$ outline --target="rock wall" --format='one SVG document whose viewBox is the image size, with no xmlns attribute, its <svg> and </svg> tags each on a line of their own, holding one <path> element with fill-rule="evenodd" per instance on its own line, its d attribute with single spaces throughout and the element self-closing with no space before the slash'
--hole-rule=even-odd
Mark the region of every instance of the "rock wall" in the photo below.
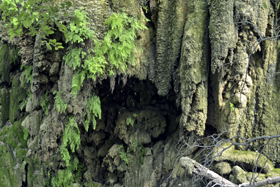
<svg viewBox="0 0 280 187">
<path fill-rule="evenodd" d="M 61 157 L 60 150 L 64 130 L 69 115 L 75 115 L 81 134 L 81 144 L 74 154 L 79 160 L 82 174 L 75 184 L 79 183 L 83 186 L 143 186 L 147 187 L 184 185 L 192 186 L 191 176 L 187 175 L 178 161 L 178 141 L 184 139 L 188 144 L 208 134 L 227 131 L 225 138 L 231 138 L 237 133 L 246 138 L 277 134 L 279 130 L 279 97 L 277 41 L 263 39 L 275 36 L 277 12 L 275 2 L 266 0 L 261 4 L 257 4 L 252 0 L 207 0 L 152 0 L 148 1 L 136 0 L 120 1 L 116 0 L 83 2 L 73 1 L 73 7 L 70 12 L 79 7 L 86 7 L 92 28 L 98 37 L 102 39 L 105 29 L 102 22 L 113 12 L 123 11 L 132 16 L 142 15 L 150 19 L 146 24 L 148 29 L 138 33 L 135 43 L 143 48 L 143 52 L 137 54 L 136 66 L 129 66 L 126 75 L 119 73 L 113 78 L 103 76 L 98 83 L 87 79 L 75 98 L 70 92 L 74 70 L 64 63 L 63 57 L 66 52 L 67 45 L 63 36 L 58 31 L 49 37 L 63 43 L 65 48 L 57 51 L 48 49 L 41 42 L 41 36 L 30 37 L 26 34 L 9 40 L 6 29 L 1 21 L 0 70 L 0 161 L 0 186 L 47 186 L 58 171 L 67 168 Z M 101 99 L 102 117 L 97 122 L 95 131 L 90 127 L 88 132 L 84 130 L 82 119 L 84 115 L 87 101 L 93 94 L 97 94 Z M 246 173 L 238 166 L 247 162 L 228 158 L 215 161 L 214 166 L 218 173 L 223 174 L 220 167 L 231 168 L 225 173 L 231 181 L 238 183 L 247 182 L 248 178 L 244 178 L 251 170 Z M 55 91 L 60 91 L 62 98 L 67 104 L 67 110 L 61 114 L 57 112 L 54 103 Z M 256 150 L 267 140 L 258 140 L 248 149 L 235 147 L 239 154 L 252 154 L 249 150 Z M 279 167 L 279 151 L 277 147 L 271 158 L 271 167 Z M 25 74 L 28 67 L 32 67 L 32 83 L 28 82 Z M 272 140 L 263 154 L 268 154 L 278 141 Z M 198 149 L 185 153 L 189 156 L 198 155 Z M 279 171 L 273 168 L 272 174 L 267 172 L 261 177 L 267 177 Z M 113 80 L 115 87 L 112 92 L 110 84 Z M 143 6 L 147 6 L 150 12 L 144 12 Z M 42 104 L 43 99 L 47 104 L 46 109 Z M 1 172 L 7 167 L 7 172 Z"/>
</svg>

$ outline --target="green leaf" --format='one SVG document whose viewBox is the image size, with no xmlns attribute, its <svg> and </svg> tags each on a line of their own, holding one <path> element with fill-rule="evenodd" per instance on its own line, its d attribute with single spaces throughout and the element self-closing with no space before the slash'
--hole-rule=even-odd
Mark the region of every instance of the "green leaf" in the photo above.
<svg viewBox="0 0 280 187">
<path fill-rule="evenodd" d="M 77 16 L 73 16 L 75 17 L 72 17 L 73 22 L 77 25 L 79 25 L 81 21 L 80 20 Z"/>
<path fill-rule="evenodd" d="M 32 21 L 31 21 L 30 17 L 27 17 L 23 22 L 24 27 L 27 28 L 31 26 L 32 25 Z"/>
<path fill-rule="evenodd" d="M 63 10 L 65 6 L 65 5 L 66 4 L 62 3 L 60 5 Z"/>
<path fill-rule="evenodd" d="M 57 46 L 56 45 L 55 50 L 62 49 L 65 47 L 61 46 Z"/>
<path fill-rule="evenodd" d="M 54 45 L 56 43 L 56 39 L 50 39 L 49 42 L 50 44 Z"/>
<path fill-rule="evenodd" d="M 67 8 L 68 8 L 73 5 L 72 4 L 70 1 L 67 1 L 66 4 Z"/>
<path fill-rule="evenodd" d="M 52 48 L 48 42 L 46 42 L 46 47 L 50 50 L 52 50 Z"/>
<path fill-rule="evenodd" d="M 280 3 L 280 1 L 277 6 L 277 9 L 279 9 Z"/>
<path fill-rule="evenodd" d="M 267 8 L 267 6 L 265 2 L 263 2 L 263 5 L 266 10 Z"/>
</svg>

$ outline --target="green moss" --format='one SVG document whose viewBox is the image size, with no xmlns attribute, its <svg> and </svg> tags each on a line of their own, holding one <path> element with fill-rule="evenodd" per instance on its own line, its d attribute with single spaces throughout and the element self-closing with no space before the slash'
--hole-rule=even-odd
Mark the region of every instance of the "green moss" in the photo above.
<svg viewBox="0 0 280 187">
<path fill-rule="evenodd" d="M 27 142 L 23 137 L 24 135 L 23 128 L 21 125 L 22 120 L 23 122 L 23 118 L 21 121 L 14 122 L 14 124 L 10 127 L 4 127 L 0 133 L 0 140 L 7 144 L 12 148 L 14 149 L 17 148 L 27 148 Z"/>
<path fill-rule="evenodd" d="M 10 80 L 9 74 L 10 72 L 11 64 L 15 62 L 15 61 L 18 57 L 18 48 L 14 47 L 11 47 L 5 44 L 0 44 L 0 75 L 1 75 L 0 79 L 2 79 L 2 81 L 9 82 Z"/>
<path fill-rule="evenodd" d="M 13 157 L 11 152 L 7 147 L 0 145 L 0 187 L 20 187 L 21 185 L 21 181 L 20 168 L 16 169 L 15 166 L 16 166 L 16 162 Z"/>
<path fill-rule="evenodd" d="M 18 149 L 17 151 L 16 149 L 16 157 L 18 158 L 18 162 L 21 163 L 22 163 L 26 156 L 27 151 L 22 149 Z"/>
<path fill-rule="evenodd" d="M 25 90 L 21 87 L 20 86 L 20 73 L 18 73 L 14 78 L 12 84 L 12 89 L 10 95 L 10 99 L 9 116 L 10 122 L 12 123 L 18 119 L 19 119 L 20 115 L 20 107 L 19 109 L 20 102 L 24 100 L 27 96 L 27 94 Z"/>
<path fill-rule="evenodd" d="M 6 55 L 8 51 L 7 51 L 8 49 L 7 45 L 4 44 L 0 44 L 0 73 L 2 76 L 0 77 L 2 80 L 3 81 L 4 81 L 8 82 L 9 80 L 9 70 L 8 65 L 6 59 Z"/>
<path fill-rule="evenodd" d="M 276 168 L 274 169 L 270 172 L 266 174 L 266 177 L 279 177 L 280 175 L 280 168 Z"/>
<path fill-rule="evenodd" d="M 227 150 L 225 150 L 220 157 L 216 157 L 215 160 L 218 161 L 229 161 L 233 163 L 242 163 L 247 164 L 252 168 L 257 164 L 258 168 L 264 168 L 264 172 L 267 173 L 274 169 L 274 167 L 271 161 L 267 159 L 264 155 L 259 155 L 260 154 L 252 151 L 245 151 L 229 149 Z M 259 159 L 257 163 L 256 163 L 258 155 L 259 157 Z"/>
<path fill-rule="evenodd" d="M 7 89 L 4 88 L 0 90 L 0 100 L 1 104 L 0 119 L 0 127 L 1 127 L 6 123 L 9 118 L 9 91 L 8 93 Z"/>
</svg>

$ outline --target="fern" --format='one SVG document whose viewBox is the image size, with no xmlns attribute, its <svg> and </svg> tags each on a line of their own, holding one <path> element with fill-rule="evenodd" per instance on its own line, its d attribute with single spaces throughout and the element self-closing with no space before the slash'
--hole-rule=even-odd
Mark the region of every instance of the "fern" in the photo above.
<svg viewBox="0 0 280 187">
<path fill-rule="evenodd" d="M 65 126 L 65 130 L 63 134 L 63 142 L 61 148 L 62 159 L 63 158 L 65 160 L 67 168 L 69 166 L 70 156 L 70 155 L 67 148 L 68 146 L 69 145 L 72 152 L 75 152 L 75 149 L 78 149 L 80 144 L 81 144 L 80 137 L 80 132 L 78 126 L 76 122 L 76 117 L 73 117 L 73 116 L 69 118 L 69 121 L 67 125 Z"/>
<path fill-rule="evenodd" d="M 47 114 L 48 116 L 48 103 L 47 102 L 48 92 L 46 92 L 46 95 L 45 93 L 44 97 L 40 102 L 40 104 L 46 116 Z"/>
<path fill-rule="evenodd" d="M 51 183 L 53 187 L 70 187 L 75 186 L 72 184 L 76 181 L 74 181 L 75 178 L 73 172 L 78 169 L 78 164 L 79 162 L 77 158 L 75 158 L 72 163 L 72 164 L 67 167 L 67 169 L 62 170 L 58 170 L 57 176 L 52 178 Z"/>
<path fill-rule="evenodd" d="M 123 145 L 120 145 L 119 147 L 119 151 L 121 160 L 123 160 L 127 165 L 128 163 L 128 159 L 127 154 Z"/>
<path fill-rule="evenodd" d="M 90 23 L 86 21 L 89 19 L 86 12 L 84 11 L 82 7 L 81 6 L 80 10 L 75 10 L 75 17 L 74 15 L 73 20 L 70 24 L 70 32 L 68 33 L 69 37 L 69 39 L 65 41 L 68 42 L 70 41 L 73 45 L 73 43 L 80 43 L 84 41 L 86 39 L 93 38 L 94 36 L 94 32 L 92 31 L 90 31 L 89 27 L 86 26 Z"/>
<path fill-rule="evenodd" d="M 107 53 L 111 68 L 112 69 L 116 68 L 124 71 L 127 67 L 126 63 L 127 61 L 132 64 L 134 63 L 135 57 L 134 53 L 136 52 L 136 47 L 134 42 L 136 38 L 135 30 L 146 29 L 148 28 L 142 23 L 140 19 L 136 19 L 132 17 L 128 17 L 126 13 L 112 13 L 110 17 L 105 21 L 105 25 L 109 26 L 109 30 L 106 35 L 103 42 L 101 47 Z M 109 40 L 112 38 L 114 40 Z"/>
<path fill-rule="evenodd" d="M 89 124 L 91 120 L 93 124 L 93 128 L 95 131 L 96 125 L 96 117 L 100 117 L 98 118 L 101 119 L 101 102 L 99 97 L 95 95 L 88 99 L 86 108 L 86 112 L 87 118 L 84 123 L 85 130 L 88 131 L 89 127 Z"/>
<path fill-rule="evenodd" d="M 67 107 L 67 105 L 63 99 L 61 98 L 60 91 L 55 91 L 54 94 L 56 94 L 55 97 L 55 104 L 56 108 L 59 113 L 64 113 Z"/>
<path fill-rule="evenodd" d="M 79 72 L 75 74 L 72 80 L 72 87 L 71 94 L 75 95 L 76 96 L 78 91 L 79 91 L 82 85 L 86 75 L 86 71 L 79 71 Z"/>
<path fill-rule="evenodd" d="M 96 78 L 96 75 L 102 75 L 104 73 L 106 65 L 108 64 L 105 57 L 105 54 L 101 53 L 100 49 L 95 49 L 95 56 L 92 55 L 88 55 L 84 62 L 84 66 L 83 67 L 88 71 L 90 75 L 93 75 L 92 78 L 95 82 Z"/>
<path fill-rule="evenodd" d="M 75 70 L 76 68 L 81 66 L 81 60 L 80 56 L 82 49 L 83 48 L 77 48 L 77 47 L 73 49 L 69 50 L 71 48 L 69 47 L 68 46 L 68 51 L 67 51 L 65 56 L 63 58 L 68 65 Z"/>
<path fill-rule="evenodd" d="M 133 128 L 134 124 L 134 120 L 131 118 L 127 118 L 126 120 L 126 124 L 129 126 L 130 124 Z"/>
<path fill-rule="evenodd" d="M 75 15 L 70 25 L 70 30 L 68 33 L 69 39 L 65 40 L 67 42 L 80 44 L 84 46 L 84 40 L 89 39 L 94 42 L 94 47 L 86 52 L 81 48 L 76 47 L 72 49 L 68 46 L 68 50 L 63 58 L 68 65 L 74 69 L 80 68 L 81 71 L 73 77 L 72 84 L 72 94 L 76 95 L 82 85 L 85 75 L 95 81 L 97 77 L 99 77 L 108 71 L 110 76 L 112 76 L 116 70 L 120 70 L 125 71 L 127 67 L 127 63 L 134 64 L 135 60 L 135 54 L 137 51 L 135 44 L 136 35 L 136 31 L 142 29 L 147 29 L 140 19 L 136 19 L 132 17 L 128 17 L 126 13 L 112 13 L 110 17 L 104 22 L 108 29 L 103 40 L 97 39 L 93 32 L 91 32 L 87 26 L 89 24 L 86 12 L 81 9 L 79 10 L 75 10 Z M 81 76 L 80 72 L 84 73 Z M 87 124 L 90 122 L 87 119 Z"/>
<path fill-rule="evenodd" d="M 20 105 L 19 105 L 21 112 L 23 109 L 31 98 L 31 95 L 28 91 L 27 93 L 28 97 L 22 101 Z"/>
<path fill-rule="evenodd" d="M 20 78 L 21 82 L 21 85 L 19 86 L 23 87 L 25 87 L 23 86 L 27 83 L 30 83 L 31 84 L 33 79 L 32 77 L 32 73 L 33 67 L 31 66 L 23 66 L 22 64 L 21 69 L 22 71 L 23 67 L 25 69 L 22 74 Z"/>
</svg>

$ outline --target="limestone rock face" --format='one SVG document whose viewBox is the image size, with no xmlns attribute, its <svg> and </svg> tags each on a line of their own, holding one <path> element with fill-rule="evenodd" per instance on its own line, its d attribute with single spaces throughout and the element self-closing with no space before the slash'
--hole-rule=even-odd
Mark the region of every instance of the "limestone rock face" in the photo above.
<svg viewBox="0 0 280 187">
<path fill-rule="evenodd" d="M 30 36 L 26 33 L 10 40 L 2 20 L 0 23 L 0 186 L 36 186 L 40 187 L 51 183 L 52 178 L 62 171 L 67 171 L 66 165 L 61 156 L 61 147 L 69 119 L 75 116 L 81 142 L 74 152 L 70 151 L 71 163 L 75 157 L 80 161 L 76 171 L 72 172 L 76 177 L 72 185 L 118 187 L 155 187 L 192 186 L 192 164 L 184 156 L 194 157 L 197 161 L 205 157 L 213 160 L 215 170 L 235 183 L 249 182 L 252 175 L 254 165 L 258 170 L 263 167 L 259 180 L 272 176 L 279 175 L 278 167 L 280 163 L 278 148 L 271 155 L 270 152 L 280 140 L 272 139 L 268 142 L 264 139 L 259 139 L 248 146 L 233 146 L 215 159 L 198 148 L 190 147 L 193 143 L 209 134 L 224 133 L 220 138 L 231 138 L 238 134 L 244 139 L 232 139 L 241 145 L 246 139 L 267 135 L 276 135 L 279 131 L 280 87 L 278 78 L 279 64 L 277 51 L 279 46 L 276 41 L 266 39 L 275 36 L 277 12 L 274 3 L 266 0 L 261 5 L 252 0 L 207 0 L 119 0 L 100 0 L 78 1 L 70 0 L 72 5 L 68 11 L 72 15 L 75 9 L 83 7 L 88 14 L 90 29 L 95 32 L 96 38 L 102 39 L 107 31 L 103 21 L 114 12 L 125 12 L 130 16 L 147 18 L 151 21 L 143 20 L 148 28 L 138 32 L 135 44 L 143 49 L 135 54 L 136 60 L 134 65 L 128 64 L 127 71 L 116 70 L 115 75 L 104 74 L 95 81 L 86 78 L 80 91 L 75 95 L 71 94 L 73 76 L 79 71 L 68 66 L 63 59 L 69 45 L 58 29 L 51 37 L 62 43 L 65 49 L 49 50 L 45 45 L 41 36 Z M 102 119 L 96 118 L 96 127 L 91 122 L 88 130 L 84 128 L 88 100 L 95 94 L 101 99 Z M 65 111 L 59 112 L 55 103 L 57 91 L 67 106 Z M 257 165 L 255 159 L 262 144 L 266 146 Z M 197 146 L 208 145 L 210 140 L 203 139 Z M 64 16 L 60 22 L 66 23 L 72 19 Z M 56 0 L 55 4 L 68 2 L 65 0 Z"/>
</svg>

